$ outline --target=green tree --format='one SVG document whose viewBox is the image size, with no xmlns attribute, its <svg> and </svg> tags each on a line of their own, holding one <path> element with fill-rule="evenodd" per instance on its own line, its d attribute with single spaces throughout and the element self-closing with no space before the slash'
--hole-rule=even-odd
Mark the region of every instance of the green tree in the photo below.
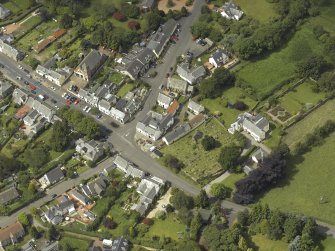
<svg viewBox="0 0 335 251">
<path fill-rule="evenodd" d="M 31 182 L 28 187 L 28 191 L 32 194 L 35 194 L 37 191 L 35 184 Z"/>
<path fill-rule="evenodd" d="M 314 55 L 313 55 L 308 58 L 297 64 L 296 72 L 298 76 L 302 78 L 307 77 L 311 77 L 315 79 L 318 79 L 323 71 L 326 65 L 326 62 L 323 57 Z"/>
<path fill-rule="evenodd" d="M 194 205 L 194 202 L 193 197 L 186 195 L 183 191 L 179 190 L 175 193 L 175 194 L 171 196 L 170 201 L 170 202 L 173 206 L 175 208 L 178 210 L 182 208 L 192 209 Z"/>
<path fill-rule="evenodd" d="M 30 234 L 32 238 L 36 239 L 39 238 L 39 233 L 36 228 L 35 226 L 32 226 L 29 231 L 29 235 Z"/>
<path fill-rule="evenodd" d="M 205 151 L 209 151 L 214 149 L 220 145 L 218 141 L 213 137 L 211 136 L 205 135 L 201 142 L 202 145 L 205 150 Z"/>
<path fill-rule="evenodd" d="M 22 225 L 27 226 L 29 225 L 29 220 L 26 213 L 24 212 L 20 213 L 18 216 L 18 220 Z"/>
<path fill-rule="evenodd" d="M 205 190 L 202 189 L 195 199 L 195 204 L 197 207 L 204 208 L 208 206 L 209 206 L 209 199 L 207 194 Z"/>
<path fill-rule="evenodd" d="M 289 215 L 286 219 L 284 224 L 283 227 L 285 235 L 288 240 L 288 241 L 292 241 L 296 236 L 301 234 L 302 228 L 301 220 L 297 217 L 294 215 Z"/>
<path fill-rule="evenodd" d="M 331 71 L 333 72 L 326 72 L 322 74 L 316 85 L 318 91 L 333 92 L 335 91 L 335 71 Z"/>
<path fill-rule="evenodd" d="M 243 251 L 247 251 L 248 249 L 247 243 L 244 237 L 241 235 L 239 239 L 238 245 L 239 249 L 239 250 Z"/>
<path fill-rule="evenodd" d="M 64 29 L 68 29 L 72 27 L 73 18 L 69 15 L 65 13 L 62 17 L 61 16 L 60 23 L 61 27 L 66 28 Z"/>
<path fill-rule="evenodd" d="M 38 146 L 38 147 L 31 149 L 27 149 L 23 154 L 25 162 L 31 167 L 35 168 L 39 168 L 41 167 L 48 162 L 50 157 L 49 154 L 49 153 L 45 148 Z"/>
<path fill-rule="evenodd" d="M 224 170 L 228 170 L 233 171 L 236 167 L 238 164 L 239 159 L 240 155 L 240 147 L 234 145 L 232 146 L 227 146 L 223 147 L 220 153 L 218 161 L 221 166 Z"/>
<path fill-rule="evenodd" d="M 225 199 L 230 197 L 232 190 L 232 189 L 224 185 L 224 183 L 214 183 L 211 187 L 210 192 L 212 195 L 220 199 Z"/>
<path fill-rule="evenodd" d="M 179 209 L 178 212 L 177 216 L 180 222 L 184 223 L 185 225 L 190 226 L 190 224 L 193 218 L 193 216 L 191 212 L 188 208 L 184 207 L 183 207 Z"/>
<path fill-rule="evenodd" d="M 46 238 L 50 241 L 55 239 L 59 234 L 59 233 L 54 225 L 52 225 L 46 233 Z"/>
<path fill-rule="evenodd" d="M 190 225 L 190 235 L 191 239 L 196 240 L 198 240 L 201 227 L 202 227 L 202 219 L 200 213 L 199 213 L 194 217 L 192 219 Z"/>
<path fill-rule="evenodd" d="M 198 244 L 197 243 L 197 242 L 190 240 L 182 240 L 178 242 L 177 246 L 177 250 L 190 251 L 201 251 L 201 250 Z M 174 248 L 173 250 L 175 250 Z"/>
<path fill-rule="evenodd" d="M 191 33 L 196 37 L 201 38 L 205 38 L 209 36 L 211 30 L 207 23 L 202 22 L 200 21 L 196 21 L 191 27 Z"/>
<path fill-rule="evenodd" d="M 274 240 L 278 240 L 282 238 L 283 230 L 283 224 L 285 220 L 285 218 L 283 214 L 278 210 L 275 210 L 271 212 L 271 216 L 269 222 L 269 226 L 267 235 L 270 239 Z"/>
</svg>

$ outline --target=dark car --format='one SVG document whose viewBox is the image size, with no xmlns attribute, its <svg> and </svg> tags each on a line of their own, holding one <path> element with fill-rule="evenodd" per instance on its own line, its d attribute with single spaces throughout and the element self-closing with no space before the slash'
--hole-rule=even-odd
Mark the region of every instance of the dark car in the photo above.
<svg viewBox="0 0 335 251">
<path fill-rule="evenodd" d="M 97 114 L 96 117 L 98 119 L 100 119 L 102 116 L 102 114 Z"/>
<path fill-rule="evenodd" d="M 24 81 L 25 86 L 26 85 L 29 85 L 29 82 L 28 81 Z"/>
<path fill-rule="evenodd" d="M 111 122 L 111 126 L 115 128 L 118 128 L 119 126 L 117 123 L 113 122 Z"/>
<path fill-rule="evenodd" d="M 35 90 L 31 90 L 31 93 L 36 94 L 36 91 Z"/>
<path fill-rule="evenodd" d="M 58 102 L 54 99 L 49 100 L 54 104 L 56 104 Z"/>
<path fill-rule="evenodd" d="M 51 197 L 53 198 L 57 197 L 57 194 L 52 194 Z"/>
<path fill-rule="evenodd" d="M 4 65 L 0 63 L 0 68 L 4 68 Z"/>
</svg>

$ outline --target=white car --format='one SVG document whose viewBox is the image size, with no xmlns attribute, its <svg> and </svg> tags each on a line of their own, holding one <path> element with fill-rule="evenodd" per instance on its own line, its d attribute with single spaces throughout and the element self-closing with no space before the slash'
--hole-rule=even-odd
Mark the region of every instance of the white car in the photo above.
<svg viewBox="0 0 335 251">
<path fill-rule="evenodd" d="M 51 88 L 54 92 L 56 89 L 56 88 L 52 86 L 51 87 Z"/>
<path fill-rule="evenodd" d="M 18 68 L 22 70 L 24 68 L 20 65 L 18 65 Z"/>
<path fill-rule="evenodd" d="M 86 111 L 88 114 L 92 108 L 93 107 L 89 107 Z"/>
<path fill-rule="evenodd" d="M 85 111 L 85 113 L 88 108 L 88 106 L 86 106 L 83 108 L 83 111 Z"/>
<path fill-rule="evenodd" d="M 63 99 L 67 94 L 65 91 L 62 95 Z"/>
</svg>

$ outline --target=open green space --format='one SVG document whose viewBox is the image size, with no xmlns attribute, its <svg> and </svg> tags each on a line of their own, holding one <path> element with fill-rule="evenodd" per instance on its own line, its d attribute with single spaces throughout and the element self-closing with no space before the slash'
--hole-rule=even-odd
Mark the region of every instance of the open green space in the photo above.
<svg viewBox="0 0 335 251">
<path fill-rule="evenodd" d="M 145 234 L 145 237 L 149 237 L 150 238 L 154 236 L 164 237 L 168 237 L 176 241 L 180 240 L 179 239 L 178 237 L 179 237 L 178 233 L 184 233 L 187 226 L 179 222 L 175 215 L 176 214 L 168 214 L 166 218 L 166 219 L 163 220 L 155 218 L 154 223 L 151 227 L 150 225 L 149 231 Z"/>
<path fill-rule="evenodd" d="M 123 85 L 119 90 L 117 94 L 117 96 L 121 98 L 125 96 L 128 92 L 133 90 L 136 87 L 133 84 L 127 83 Z"/>
<path fill-rule="evenodd" d="M 269 21 L 269 19 L 277 16 L 274 10 L 274 4 L 269 3 L 269 1 L 263 0 L 252 0 L 254 1 L 246 0 L 235 0 L 235 2 L 247 16 L 250 16 L 256 19 L 261 22 L 265 22 Z"/>
<path fill-rule="evenodd" d="M 315 38 L 310 26 L 307 24 L 300 27 L 300 28 L 286 44 L 280 49 L 272 53 L 257 61 L 246 64 L 236 72 L 236 75 L 255 89 L 257 95 L 263 95 L 271 90 L 281 82 L 294 76 L 296 64 L 300 61 L 306 59 L 312 54 L 323 54 L 323 44 Z"/>
<path fill-rule="evenodd" d="M 30 6 L 30 1 L 24 0 L 9 0 L 4 3 L 4 6 L 10 10 L 13 14 L 15 14 L 24 10 L 28 9 Z"/>
<path fill-rule="evenodd" d="M 24 22 L 22 21 L 20 22 L 23 22 L 17 30 L 12 33 L 17 37 L 18 37 L 25 34 L 26 33 L 36 25 L 40 23 L 41 23 L 41 17 L 37 15 L 35 16 L 29 16 L 23 19 L 25 20 Z"/>
<path fill-rule="evenodd" d="M 70 250 L 88 250 L 89 247 L 91 242 L 87 240 L 80 239 L 72 237 L 66 236 L 67 237 L 62 237 L 61 241 L 60 239 L 60 246 L 67 245 L 73 248 Z"/>
<path fill-rule="evenodd" d="M 334 185 L 335 181 L 333 160 L 334 156 L 335 142 L 335 134 L 333 134 L 326 139 L 325 140 L 324 144 L 318 147 L 314 147 L 311 152 L 306 153 L 305 155 L 293 158 L 289 161 L 287 169 L 286 179 L 279 183 L 277 187 L 272 189 L 261 198 L 261 202 L 268 203 L 270 207 L 282 209 L 284 211 L 300 213 L 310 216 L 313 216 L 323 221 L 335 224 L 335 213 L 334 209 L 335 205 L 335 189 Z"/>
<path fill-rule="evenodd" d="M 220 183 L 222 183 L 226 186 L 230 188 L 234 191 L 236 188 L 235 183 L 241 179 L 245 177 L 245 173 L 241 172 L 243 173 L 233 173 L 231 174 L 225 179 Z"/>
<path fill-rule="evenodd" d="M 335 239 L 331 238 L 332 237 L 327 237 L 327 238 L 322 240 L 321 243 L 321 250 L 326 251 L 333 251 L 335 248 Z"/>
<path fill-rule="evenodd" d="M 271 240 L 267 238 L 267 237 L 260 234 L 258 234 L 251 237 L 252 241 L 255 245 L 258 251 L 284 251 L 288 250 L 288 244 L 281 240 Z"/>
<path fill-rule="evenodd" d="M 286 130 L 286 134 L 283 138 L 283 142 L 287 144 L 292 150 L 295 144 L 302 140 L 306 134 L 311 133 L 315 128 L 323 125 L 326 121 L 335 117 L 335 101 L 334 99 L 327 102 L 312 112 L 310 114 L 300 121 Z"/>
<path fill-rule="evenodd" d="M 279 103 L 280 101 L 280 106 L 284 108 L 290 113 L 293 115 L 300 111 L 302 108 L 306 108 L 306 104 L 314 105 L 318 103 L 321 99 L 325 98 L 325 93 L 316 93 L 312 91 L 312 85 L 314 84 L 311 80 L 307 80 L 302 84 L 298 86 L 298 87 L 284 95 L 284 96 L 280 98 Z"/>
<path fill-rule="evenodd" d="M 246 96 L 243 90 L 239 88 L 235 87 L 233 87 L 224 91 L 222 97 L 219 97 L 215 99 L 202 99 L 201 103 L 210 113 L 214 114 L 221 113 L 220 120 L 224 122 L 225 126 L 229 127 L 231 123 L 235 122 L 236 119 L 239 114 L 242 113 L 241 111 L 227 107 L 227 103 L 230 102 L 229 103 L 233 104 L 237 101 L 242 101 L 246 104 L 247 104 L 249 108 L 252 108 L 256 103 L 256 101 L 248 96 Z"/>
<path fill-rule="evenodd" d="M 214 174 L 220 173 L 222 169 L 219 163 L 217 162 L 220 151 L 220 147 L 217 148 L 210 151 L 205 151 L 200 141 L 196 142 L 193 138 L 196 131 L 200 131 L 205 135 L 212 136 L 218 141 L 219 141 L 222 147 L 230 145 L 234 142 L 234 137 L 228 133 L 227 129 L 215 119 L 210 119 L 195 130 L 192 131 L 185 136 L 181 139 L 169 146 L 165 146 L 162 150 L 164 154 L 170 154 L 176 157 L 183 162 L 185 166 L 181 172 L 187 176 L 195 181 L 205 184 L 206 183 L 205 179 L 211 179 Z"/>
</svg>

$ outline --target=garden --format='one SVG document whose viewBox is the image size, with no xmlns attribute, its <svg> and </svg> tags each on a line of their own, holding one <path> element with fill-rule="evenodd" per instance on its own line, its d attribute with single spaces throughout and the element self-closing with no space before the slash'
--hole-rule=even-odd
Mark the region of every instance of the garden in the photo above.
<svg viewBox="0 0 335 251">
<path fill-rule="evenodd" d="M 187 177 L 204 185 L 216 175 L 220 174 L 222 172 L 222 168 L 218 162 L 218 159 L 220 151 L 220 146 L 210 151 L 205 151 L 201 143 L 194 139 L 195 133 L 199 131 L 206 135 L 214 137 L 219 142 L 222 147 L 231 145 L 236 141 L 232 135 L 228 133 L 227 129 L 219 122 L 215 119 L 211 119 L 206 122 L 170 146 L 166 146 L 161 150 L 165 155 L 169 154 L 180 160 L 184 166 L 180 172 Z"/>
</svg>

